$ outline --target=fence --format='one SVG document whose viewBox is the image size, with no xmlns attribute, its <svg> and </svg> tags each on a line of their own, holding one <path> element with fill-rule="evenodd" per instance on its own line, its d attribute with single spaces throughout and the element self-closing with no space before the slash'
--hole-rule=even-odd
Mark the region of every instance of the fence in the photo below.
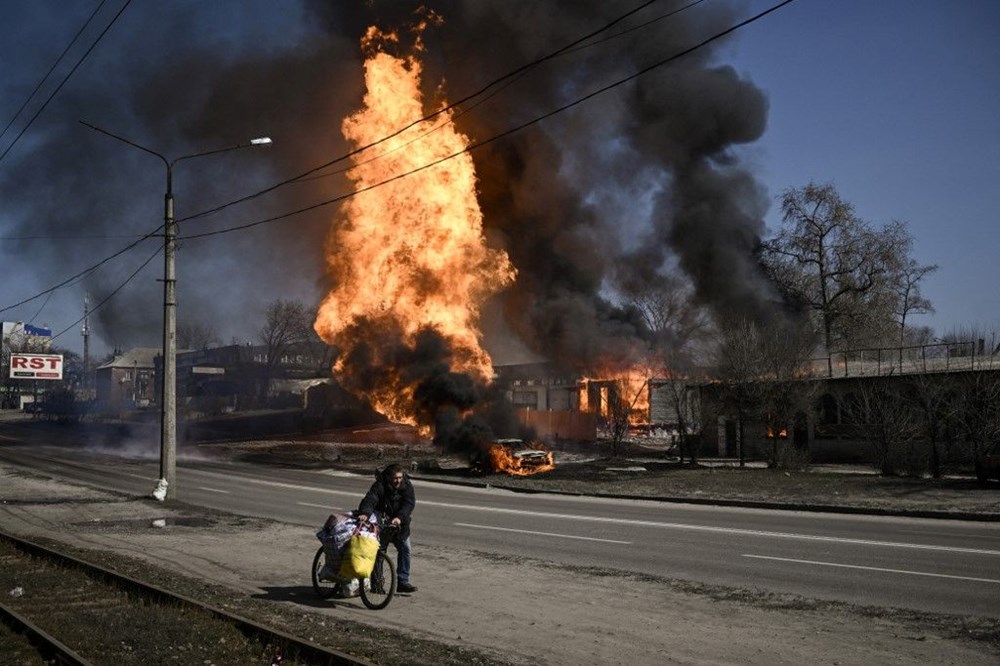
<svg viewBox="0 0 1000 666">
<path fill-rule="evenodd" d="M 877 376 L 1000 369 L 1000 355 L 996 354 L 996 349 L 986 350 L 984 340 L 940 343 L 922 345 L 848 350 L 833 353 L 828 357 L 807 361 L 813 376 L 844 377 Z"/>
</svg>

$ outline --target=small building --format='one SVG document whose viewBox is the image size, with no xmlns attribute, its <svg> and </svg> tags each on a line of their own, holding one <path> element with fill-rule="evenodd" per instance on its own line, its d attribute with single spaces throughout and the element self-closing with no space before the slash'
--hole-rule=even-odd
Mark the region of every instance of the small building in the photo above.
<svg viewBox="0 0 1000 666">
<path fill-rule="evenodd" d="M 541 439 L 566 439 L 584 441 L 596 440 L 597 418 L 595 413 L 581 410 L 581 393 L 583 389 L 579 377 L 575 374 L 557 371 L 553 365 L 548 363 L 527 363 L 511 365 L 494 366 L 497 383 L 504 387 L 521 423 L 533 429 Z"/>
<path fill-rule="evenodd" d="M 305 344 L 291 345 L 272 363 L 268 363 L 267 349 L 261 345 L 236 344 L 199 350 L 179 350 L 176 359 L 176 380 L 178 404 L 198 413 L 220 413 L 268 407 L 275 408 L 305 407 L 307 389 L 330 376 L 329 364 L 324 357 L 325 345 L 321 350 Z"/>
<path fill-rule="evenodd" d="M 110 411 L 147 407 L 153 403 L 155 386 L 154 375 L 155 360 L 162 350 L 158 348 L 133 348 L 117 356 L 112 360 L 96 368 L 94 378 L 97 403 L 100 409 Z"/>
</svg>

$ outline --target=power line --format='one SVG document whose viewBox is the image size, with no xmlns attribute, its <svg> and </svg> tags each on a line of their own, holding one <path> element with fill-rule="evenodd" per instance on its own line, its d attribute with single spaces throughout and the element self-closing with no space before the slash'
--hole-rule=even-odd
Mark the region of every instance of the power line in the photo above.
<svg viewBox="0 0 1000 666">
<path fill-rule="evenodd" d="M 589 100 L 683 57 L 756 21 L 790 3 L 795 0 L 785 0 L 759 13 L 680 52 L 646 67 L 624 78 L 600 88 L 584 96 L 535 118 L 484 140 L 471 143 L 464 149 L 403 173 L 388 178 L 368 186 L 294 211 L 249 223 L 203 233 L 183 236 L 184 239 L 189 240 L 230 233 L 277 221 L 339 202 L 438 165 L 456 157 L 500 140 L 581 104 Z"/>
<path fill-rule="evenodd" d="M 162 224 L 154 230 L 93 265 L 81 271 L 52 287 L 12 305 L 0 308 L 0 313 L 11 310 L 57 290 L 94 271 L 101 266 L 140 244 L 141 242 L 157 235 L 159 231 L 163 228 Z"/>
<path fill-rule="evenodd" d="M 45 300 L 39 308 L 35 315 L 28 320 L 29 323 L 32 323 L 37 320 L 41 313 L 47 305 L 51 297 L 53 292 L 51 292 L 47 295 Z"/>
<path fill-rule="evenodd" d="M 80 28 L 60 55 L 53 63 L 46 74 L 42 78 L 33 90 L 14 114 L 6 126 L 0 134 L 0 139 L 4 136 L 18 117 L 34 97 L 69 51 L 102 8 L 107 0 L 102 0 Z"/>
<path fill-rule="evenodd" d="M 124 4 L 118 12 L 112 19 L 87 50 L 76 63 L 46 100 L 30 119 L 0 156 L 0 162 L 4 161 L 3 160 L 37 118 L 44 110 L 89 55 L 126 9 L 131 4 L 132 0 L 126 0 Z"/>
<path fill-rule="evenodd" d="M 659 0 L 647 0 L 631 10 L 619 16 L 603 26 L 542 57 L 528 63 L 488 83 L 475 92 L 462 98 L 446 107 L 415 121 L 372 143 L 358 148 L 345 155 L 253 194 L 197 214 L 178 219 L 177 223 L 218 212 L 228 207 L 260 196 L 283 186 L 300 180 L 314 173 L 387 141 L 416 125 L 477 97 L 500 83 L 517 76 L 573 47 L 610 28 Z M 159 232 L 163 227 L 162 223 L 157 229 L 144 236 L 97 264 L 49 289 L 15 304 L 0 309 L 0 313 L 17 307 L 67 285 L 77 278 L 94 270 L 107 261 L 122 254 L 144 240 Z M 274 220 L 301 213 L 334 202 L 330 201 L 284 215 Z M 50 239 L 40 237 L 0 237 L 0 240 L 19 240 Z M 701 3 L 703 0 L 694 1 L 668 14 L 668 16 Z M 261 224 L 271 220 L 267 220 L 255 224 Z"/>
<path fill-rule="evenodd" d="M 527 74 L 528 70 L 549 59 L 595 46 L 647 27 L 706 1 L 695 0 L 688 4 L 632 27 L 599 40 L 583 43 L 651 3 L 647 3 L 586 36 L 582 37 L 552 53 L 528 64 L 493 81 L 474 93 L 432 114 L 414 122 L 393 134 L 389 138 L 419 123 L 424 122 L 477 96 L 502 82 L 503 86 L 471 105 L 458 111 L 450 120 L 462 117 L 498 94 Z M 447 125 L 442 123 L 427 131 L 383 153 L 377 155 L 365 161 L 322 174 L 296 177 L 295 182 L 303 182 L 331 176 L 347 172 L 356 167 L 371 163 L 418 141 Z M 216 209 L 199 213 L 190 217 L 198 217 L 221 210 L 225 205 Z M 338 158 L 334 161 L 312 171 L 321 170 L 345 158 Z M 233 203 L 239 203 L 259 195 L 255 193 Z M 373 147 L 385 139 L 368 146 Z"/>
<path fill-rule="evenodd" d="M 379 145 L 401 134 L 414 126 L 432 119 L 478 97 L 499 84 L 522 74 L 535 67 L 564 53 L 617 24 L 660 0 L 647 0 L 631 10 L 619 16 L 603 26 L 546 55 L 531 61 L 486 84 L 476 91 L 402 127 L 389 134 L 291 178 L 284 180 L 257 192 L 210 209 L 178 219 L 177 223 L 217 213 L 229 207 L 261 196 L 289 184 L 300 181 L 308 176 Z M 668 14 L 669 16 L 699 4 L 704 0 L 694 1 Z"/>
<path fill-rule="evenodd" d="M 116 288 L 106 297 L 98 303 L 83 317 L 82 316 L 60 332 L 52 336 L 52 339 L 56 339 L 70 330 L 75 328 L 87 316 L 98 310 L 112 298 L 142 271 L 162 250 L 162 247 L 158 247 L 151 256 L 144 261 L 128 278 Z"/>
<path fill-rule="evenodd" d="M 592 41 L 586 44 L 580 44 L 572 47 L 565 47 L 560 54 L 563 55 L 581 50 L 607 42 L 647 27 L 697 5 L 705 0 L 696 0 L 688 4 L 649 20 L 616 33 L 611 34 L 598 40 Z"/>
<path fill-rule="evenodd" d="M 130 238 L 145 238 L 138 234 L 121 234 L 119 235 L 40 235 L 18 236 L 0 236 L 0 241 L 35 241 L 40 240 L 44 241 L 63 240 L 110 240 Z"/>
<path fill-rule="evenodd" d="M 587 95 L 492 137 L 469 145 L 463 150 L 358 190 L 280 215 L 228 228 L 183 237 L 186 241 L 243 230 L 284 219 L 330 205 L 433 167 L 453 158 L 504 138 L 578 105 L 691 53 L 790 4 L 793 0 L 785 0 L 757 14 L 684 50 L 615 82 L 592 92 Z M 80 276 L 88 274 L 105 263 L 138 245 L 142 241 L 156 235 L 163 227 L 162 223 L 156 229 L 89 268 L 46 290 L 12 305 L 0 309 L 0 314 L 43 296 L 68 284 Z M 404 128 L 391 135 L 357 150 L 302 175 L 307 175 L 385 141 L 405 130 Z M 184 218 L 180 218 L 178 222 L 209 214 L 221 208 Z M 257 194 L 261 194 L 296 180 L 289 179 Z M 514 74 L 509 74 L 496 81 L 504 80 Z M 697 0 L 687 6 L 693 6 L 703 0 Z M 471 100 L 477 93 L 463 98 Z M 224 207 L 240 202 L 235 200 Z M 639 8 L 643 7 L 657 0 L 652 0 Z M 482 88 L 486 90 L 497 82 Z M 422 121 L 415 121 L 410 127 Z M 577 39 L 572 45 L 579 43 Z"/>
</svg>

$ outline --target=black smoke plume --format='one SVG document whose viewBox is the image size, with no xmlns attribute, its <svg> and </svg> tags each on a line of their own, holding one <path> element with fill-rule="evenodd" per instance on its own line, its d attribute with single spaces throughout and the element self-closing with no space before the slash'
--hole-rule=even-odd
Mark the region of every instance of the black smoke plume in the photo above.
<svg viewBox="0 0 1000 666">
<path fill-rule="evenodd" d="M 636 0 L 555 0 L 543 3 L 475 0 L 317 2 L 289 3 L 192 3 L 181 13 L 174 3 L 140 3 L 45 115 L 30 146 L 10 159 L 0 181 L 9 234 L 58 235 L 85 229 L 90 239 L 24 247 L 35 270 L 85 266 L 119 244 L 104 237 L 146 233 L 162 219 L 163 174 L 156 159 L 81 127 L 84 119 L 172 156 L 224 146 L 267 132 L 275 147 L 263 155 L 240 152 L 179 165 L 174 185 L 179 218 L 292 176 L 347 152 L 339 122 L 359 107 L 363 81 L 359 39 L 369 25 L 406 30 L 423 4 L 444 20 L 423 33 L 427 108 L 461 97 L 609 22 L 638 4 Z M 767 98 L 752 82 L 717 60 L 713 44 L 617 88 L 473 152 L 489 242 L 507 251 L 518 270 L 517 283 L 493 305 L 503 313 L 503 324 L 484 331 L 488 348 L 504 347 L 499 330 L 509 331 L 533 353 L 565 368 L 585 370 L 612 352 L 641 344 L 648 332 L 639 316 L 614 297 L 617 280 L 633 283 L 677 266 L 692 282 L 698 302 L 713 311 L 768 317 L 770 294 L 753 258 L 762 230 L 767 194 L 740 160 L 737 148 L 760 137 L 766 128 Z M 253 337 L 263 305 L 272 298 L 291 297 L 317 303 L 325 291 L 322 241 L 336 215 L 331 205 L 239 233 L 183 242 L 179 255 L 179 319 L 219 326 L 221 339 Z M 527 71 L 484 98 L 462 105 L 456 123 L 475 143 L 487 140 L 692 46 L 735 23 L 736 15 L 727 3 L 706 2 L 666 18 L 681 2 L 658 2 L 600 37 Z M 390 367 L 408 364 L 407 375 L 420 386 L 421 416 L 450 433 L 474 438 L 483 429 L 456 416 L 487 390 L 450 373 L 447 350 L 401 349 L 389 330 L 374 344 L 343 350 L 359 390 Z M 181 222 L 181 236 L 211 231 L 318 204 L 348 191 L 338 164 L 222 214 Z M 92 331 L 109 344 L 158 345 L 161 287 L 154 268 L 98 312 Z M 82 285 L 97 300 L 112 291 L 142 257 L 128 265 L 88 276 Z M 259 30 L 251 38 L 212 31 L 240 12 Z M 269 29 L 298 15 L 293 39 Z"/>
<path fill-rule="evenodd" d="M 640 316 L 614 297 L 614 287 L 677 266 L 692 283 L 698 302 L 715 313 L 762 319 L 771 317 L 773 297 L 755 261 L 767 205 L 767 194 L 739 159 L 735 148 L 759 138 L 765 130 L 768 104 L 764 93 L 730 67 L 714 63 L 715 45 L 695 52 L 577 107 L 474 151 L 485 219 L 491 240 L 507 250 L 519 271 L 517 283 L 501 299 L 508 326 L 537 354 L 564 367 L 583 371 L 644 339 L 648 333 Z M 475 142 L 487 139 L 679 52 L 735 23 L 735 14 L 725 4 L 700 5 L 632 32 L 626 30 L 665 15 L 682 3 L 656 3 L 607 34 L 626 34 L 572 50 L 525 73 L 479 106 L 465 105 L 456 122 Z M 633 2 L 579 2 L 569 0 L 544 4 L 495 2 L 431 2 L 445 22 L 427 35 L 428 87 L 444 81 L 448 97 L 454 99 L 517 66 L 535 60 L 635 7 Z M 386 3 L 396 12 L 390 20 L 402 21 L 401 3 Z"/>
</svg>

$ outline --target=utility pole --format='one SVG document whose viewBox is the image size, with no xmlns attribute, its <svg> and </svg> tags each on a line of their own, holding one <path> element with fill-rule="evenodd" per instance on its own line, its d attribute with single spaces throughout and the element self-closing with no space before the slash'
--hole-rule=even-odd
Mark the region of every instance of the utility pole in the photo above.
<svg viewBox="0 0 1000 666">
<path fill-rule="evenodd" d="M 270 137 L 253 138 L 249 142 L 218 149 L 181 156 L 171 160 L 159 153 L 134 142 L 80 120 L 87 127 L 159 158 L 166 167 L 166 190 L 164 198 L 164 286 L 162 390 L 161 397 L 160 477 L 152 496 L 159 500 L 176 498 L 176 449 L 177 445 L 176 394 L 176 274 L 175 259 L 177 230 L 174 215 L 174 201 L 172 183 L 173 167 L 178 162 L 248 147 L 265 146 L 272 144 Z"/>
<path fill-rule="evenodd" d="M 81 332 L 83 339 L 83 368 L 82 387 L 86 398 L 90 399 L 89 388 L 89 337 L 90 333 L 89 324 L 89 293 L 84 295 L 84 314 Z"/>
<path fill-rule="evenodd" d="M 166 166 L 166 190 L 164 202 L 164 301 L 163 328 L 163 376 L 161 400 L 161 446 L 160 481 L 154 493 L 158 497 L 163 493 L 163 499 L 176 497 L 176 277 L 175 266 L 176 232 L 172 186 L 172 171 L 174 162 L 169 162 L 161 156 Z"/>
</svg>

